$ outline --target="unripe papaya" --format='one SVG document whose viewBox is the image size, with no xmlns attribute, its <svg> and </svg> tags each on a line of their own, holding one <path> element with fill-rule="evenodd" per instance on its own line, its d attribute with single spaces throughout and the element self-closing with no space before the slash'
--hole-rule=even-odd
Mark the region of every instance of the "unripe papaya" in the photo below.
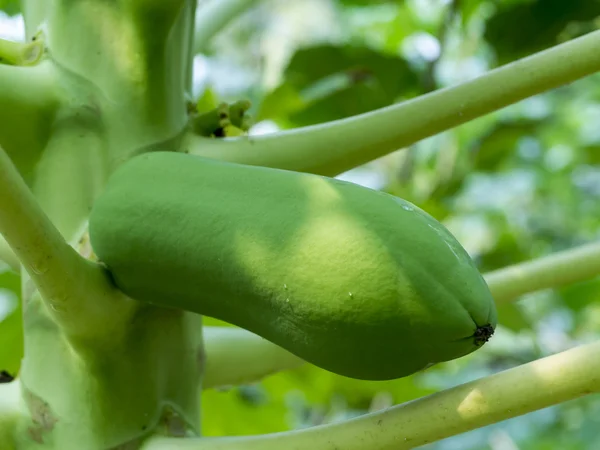
<svg viewBox="0 0 600 450">
<path fill-rule="evenodd" d="M 383 380 L 407 376 L 436 363 L 461 357 L 479 348 L 491 336 L 496 325 L 496 309 L 488 287 L 465 250 L 442 224 L 414 205 L 394 196 L 340 180 L 309 174 L 223 162 L 180 153 L 158 152 L 136 156 L 115 171 L 93 208 L 89 221 L 90 239 L 97 257 L 106 265 L 116 285 L 132 298 L 158 305 L 176 307 L 220 319 L 253 332 L 281 346 L 309 362 L 335 373 L 358 379 Z"/>
</svg>

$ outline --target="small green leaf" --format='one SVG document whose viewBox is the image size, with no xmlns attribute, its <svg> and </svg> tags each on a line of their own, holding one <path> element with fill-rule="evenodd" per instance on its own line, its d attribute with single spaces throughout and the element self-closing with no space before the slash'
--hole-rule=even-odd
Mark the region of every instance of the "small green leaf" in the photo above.
<svg viewBox="0 0 600 450">
<path fill-rule="evenodd" d="M 200 113 L 207 112 L 217 107 L 219 103 L 218 102 L 217 96 L 213 89 L 209 86 L 207 86 L 196 102 L 197 111 Z"/>
</svg>

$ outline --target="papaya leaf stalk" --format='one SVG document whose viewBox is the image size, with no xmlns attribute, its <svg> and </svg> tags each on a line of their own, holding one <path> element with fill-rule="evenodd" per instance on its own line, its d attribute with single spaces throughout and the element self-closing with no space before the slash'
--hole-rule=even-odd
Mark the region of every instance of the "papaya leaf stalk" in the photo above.
<svg viewBox="0 0 600 450">
<path fill-rule="evenodd" d="M 226 327 L 204 326 L 203 331 L 206 356 L 206 363 L 203 384 L 204 389 L 249 383 L 257 381 L 278 371 L 293 369 L 303 365 L 304 361 L 291 353 L 251 332 L 240 328 Z"/>
<path fill-rule="evenodd" d="M 0 64 L 19 66 L 27 66 L 32 65 L 39 61 L 43 53 L 44 48 L 43 43 L 39 41 L 35 41 L 27 43 L 15 42 L 4 39 L 0 39 Z"/>
<path fill-rule="evenodd" d="M 600 30 L 493 70 L 473 80 L 454 86 L 435 91 L 411 100 L 363 114 L 327 123 L 264 135 L 223 139 L 212 139 L 190 135 L 183 151 L 207 157 L 240 163 L 334 176 L 427 138 L 530 97 L 540 94 L 590 75 L 600 70 Z"/>
<path fill-rule="evenodd" d="M 196 15 L 196 20 L 194 42 L 194 47 L 195 53 L 200 53 L 204 51 L 210 43 L 213 38 L 217 34 L 233 20 L 259 0 L 208 0 L 199 5 Z"/>
<path fill-rule="evenodd" d="M 406 450 L 541 409 L 569 400 L 600 391 L 600 341 L 577 347 L 563 352 L 409 402 L 343 422 L 301 430 L 257 436 L 192 439 L 153 438 L 147 441 L 141 450 L 278 450 L 284 448 L 299 450 L 332 450 L 341 448 L 345 450 Z"/>
<path fill-rule="evenodd" d="M 125 297 L 114 288 L 101 267 L 83 258 L 68 244 L 43 211 L 5 152 L 0 147 L 0 227 L 0 231 L 21 263 L 46 303 L 50 312 L 61 324 L 67 333 L 83 336 L 103 332 L 106 322 L 114 319 L 115 309 L 124 309 L 128 307 Z"/>
<path fill-rule="evenodd" d="M 545 289 L 557 287 L 586 280 L 600 275 L 600 242 L 593 242 L 570 249 L 554 253 L 550 255 L 510 266 L 487 273 L 484 277 L 496 302 L 500 304 L 514 300 L 524 294 Z"/>
</svg>

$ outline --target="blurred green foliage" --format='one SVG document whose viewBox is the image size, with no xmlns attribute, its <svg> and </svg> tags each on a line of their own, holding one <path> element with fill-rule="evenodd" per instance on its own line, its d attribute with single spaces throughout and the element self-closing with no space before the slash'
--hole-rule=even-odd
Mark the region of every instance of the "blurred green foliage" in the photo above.
<svg viewBox="0 0 600 450">
<path fill-rule="evenodd" d="M 283 74 L 284 82 L 275 89 L 265 95 L 260 108 L 257 119 L 271 119 L 276 117 L 288 121 L 295 126 L 305 126 L 343 118 L 388 106 L 397 99 L 413 97 L 418 88 L 418 78 L 405 59 L 376 51 L 365 46 L 350 46 L 321 45 L 299 50 L 293 56 Z"/>
<path fill-rule="evenodd" d="M 488 20 L 486 26 L 485 39 L 493 46 L 499 61 L 503 63 L 542 50 L 558 43 L 588 32 L 595 28 L 594 20 L 600 13 L 600 1 L 594 0 L 538 0 L 536 1 L 514 2 L 504 5 L 500 5 L 495 15 Z"/>
<path fill-rule="evenodd" d="M 20 5 L 20 1 L 18 0 L 0 0 L 0 10 L 4 11 L 6 14 L 11 16 L 14 15 L 19 14 L 21 10 Z"/>
<path fill-rule="evenodd" d="M 199 58 L 207 67 L 197 84 L 198 96 L 208 88 L 221 102 L 250 98 L 254 104 L 252 112 L 259 122 L 255 130 L 304 126 L 363 113 L 477 76 L 486 70 L 546 48 L 599 27 L 600 0 L 520 0 L 411 0 L 383 1 L 341 0 L 292 2 L 272 0 L 235 21 L 222 34 L 207 54 Z M 593 76 L 437 135 L 342 176 L 389 192 L 414 202 L 448 225 L 484 272 L 597 239 L 600 234 L 600 76 Z M 257 384 L 203 393 L 204 432 L 212 436 L 266 433 L 338 421 L 401 402 L 524 363 L 600 337 L 600 278 L 556 290 L 536 293 L 499 308 L 501 326 L 493 340 L 476 353 L 404 379 L 387 382 L 368 382 L 346 379 L 310 366 L 270 377 Z M 492 450 L 517 449 L 527 450 L 600 449 L 600 398 L 591 396 L 428 445 L 428 449 Z M 18 307 L 12 309 L 0 324 L 0 369 L 16 370 L 23 351 Z M 18 276 L 0 274 L 0 286 L 8 292 L 19 292 Z M 0 7 L 14 14 L 14 2 L 3 1 Z"/>
<path fill-rule="evenodd" d="M 10 272 L 0 264 L 0 370 L 5 370 L 13 375 L 18 371 L 23 354 L 23 331 L 21 317 L 20 286 L 20 278 L 17 274 Z"/>
</svg>

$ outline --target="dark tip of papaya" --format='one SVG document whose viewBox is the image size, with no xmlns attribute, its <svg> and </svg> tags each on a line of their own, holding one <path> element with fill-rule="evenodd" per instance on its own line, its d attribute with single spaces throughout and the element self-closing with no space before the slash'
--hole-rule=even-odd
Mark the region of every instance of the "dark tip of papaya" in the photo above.
<svg viewBox="0 0 600 450">
<path fill-rule="evenodd" d="M 1 372 L 0 370 L 0 383 L 8 383 L 14 380 L 14 377 L 11 375 L 6 371 L 2 370 Z"/>
<path fill-rule="evenodd" d="M 491 338 L 495 331 L 491 324 L 487 324 L 477 328 L 473 336 L 474 338 L 474 342 L 476 346 L 481 346 L 487 342 Z"/>
</svg>

